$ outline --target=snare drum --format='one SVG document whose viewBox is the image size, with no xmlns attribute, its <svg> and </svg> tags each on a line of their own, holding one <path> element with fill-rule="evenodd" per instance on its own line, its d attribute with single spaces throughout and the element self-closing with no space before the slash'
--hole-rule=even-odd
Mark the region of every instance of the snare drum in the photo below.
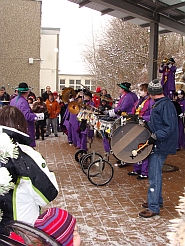
<svg viewBox="0 0 185 246">
<path fill-rule="evenodd" d="M 110 133 L 111 138 L 114 132 L 118 127 L 124 125 L 122 124 L 126 124 L 126 121 L 122 116 L 120 117 L 114 121 L 111 127 L 110 132 Z"/>
<path fill-rule="evenodd" d="M 127 163 L 135 163 L 144 160 L 150 153 L 152 149 L 153 145 L 149 145 L 144 148 L 137 156 L 133 157 L 132 154 L 132 150 L 136 150 L 144 144 L 145 144 L 148 139 L 151 135 L 150 131 L 146 128 L 134 122 L 130 122 L 130 123 L 127 122 L 126 124 L 118 127 L 113 133 L 111 139 L 111 148 L 115 156 L 120 160 Z"/>
</svg>

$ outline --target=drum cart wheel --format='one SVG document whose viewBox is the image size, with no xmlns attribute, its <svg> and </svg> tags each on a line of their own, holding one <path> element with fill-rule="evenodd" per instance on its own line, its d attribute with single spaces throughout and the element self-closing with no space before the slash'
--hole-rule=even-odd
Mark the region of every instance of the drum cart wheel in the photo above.
<svg viewBox="0 0 185 246">
<path fill-rule="evenodd" d="M 109 183 L 112 179 L 114 174 L 114 170 L 112 165 L 111 164 L 111 163 L 106 160 L 99 158 L 99 160 L 97 160 L 90 164 L 89 168 L 88 169 L 88 174 L 87 174 L 89 181 L 93 184 L 97 186 L 103 186 Z"/>
<path fill-rule="evenodd" d="M 82 156 L 87 154 L 87 151 L 85 150 L 78 150 L 75 154 L 75 160 L 78 162 L 80 162 L 80 160 L 82 157 Z"/>
<path fill-rule="evenodd" d="M 91 163 L 100 158 L 103 159 L 102 155 L 96 152 L 92 151 L 91 153 L 88 153 L 84 155 L 80 158 L 80 162 L 81 166 L 83 172 L 87 175 L 88 171 L 88 167 L 89 167 Z"/>
</svg>

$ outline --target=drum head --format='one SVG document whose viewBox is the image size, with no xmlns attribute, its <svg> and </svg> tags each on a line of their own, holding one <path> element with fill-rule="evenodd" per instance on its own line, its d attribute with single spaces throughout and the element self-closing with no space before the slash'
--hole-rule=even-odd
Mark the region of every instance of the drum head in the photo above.
<svg viewBox="0 0 185 246">
<path fill-rule="evenodd" d="M 111 140 L 111 148 L 115 156 L 119 159 L 127 163 L 135 163 L 144 160 L 150 153 L 152 149 L 153 145 L 150 145 L 146 147 L 138 153 L 138 155 L 134 157 L 132 155 L 132 150 L 136 150 L 144 144 L 145 144 L 147 140 L 151 135 L 150 131 L 144 127 L 140 125 L 133 122 L 122 126 L 119 126 L 113 133 Z"/>
</svg>

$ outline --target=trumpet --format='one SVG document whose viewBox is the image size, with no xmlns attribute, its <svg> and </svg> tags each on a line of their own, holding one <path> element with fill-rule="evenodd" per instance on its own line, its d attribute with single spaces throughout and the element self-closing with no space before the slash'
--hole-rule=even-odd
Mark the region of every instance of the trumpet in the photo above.
<svg viewBox="0 0 185 246">
<path fill-rule="evenodd" d="M 162 62 L 162 63 L 166 64 L 170 61 L 169 60 L 168 58 L 164 58 Z"/>
</svg>

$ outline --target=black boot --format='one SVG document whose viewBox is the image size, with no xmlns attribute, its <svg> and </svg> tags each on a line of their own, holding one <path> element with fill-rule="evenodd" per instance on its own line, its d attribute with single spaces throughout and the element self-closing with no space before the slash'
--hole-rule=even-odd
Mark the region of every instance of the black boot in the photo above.
<svg viewBox="0 0 185 246">
<path fill-rule="evenodd" d="M 44 140 L 44 136 L 42 136 L 42 140 Z"/>
</svg>

